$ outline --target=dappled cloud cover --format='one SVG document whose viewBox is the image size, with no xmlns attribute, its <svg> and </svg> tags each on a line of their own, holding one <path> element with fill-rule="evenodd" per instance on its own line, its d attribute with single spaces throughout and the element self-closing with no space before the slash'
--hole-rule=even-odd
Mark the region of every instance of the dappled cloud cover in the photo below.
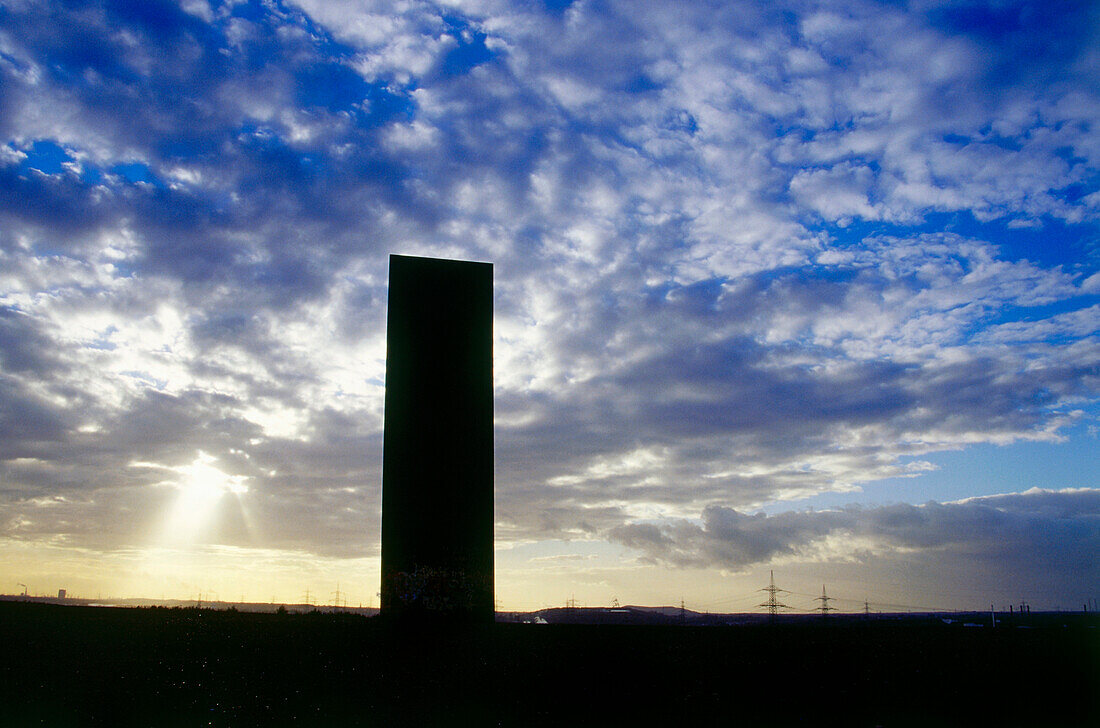
<svg viewBox="0 0 1100 728">
<path fill-rule="evenodd" d="M 980 494 L 961 479 L 942 502 L 902 496 L 859 505 L 863 487 L 929 478 L 939 453 L 1042 442 L 1095 452 L 1100 362 L 1100 8 L 1090 2 L 712 2 L 324 0 L 79 2 L 0 0 L 0 553 L 87 565 L 156 548 L 277 564 L 282 599 L 298 598 L 294 564 L 353 563 L 375 575 L 379 540 L 387 262 L 390 252 L 491 261 L 495 266 L 496 539 L 501 550 L 568 557 L 576 543 L 604 544 L 613 568 L 739 574 L 774 563 L 860 562 L 867 584 L 907 563 L 950 563 L 958 583 L 1010 575 L 1078 606 L 1082 583 L 1100 583 L 1100 505 L 1094 460 L 1075 480 Z M 517 556 L 497 578 L 503 595 L 525 567 Z M 842 493 L 850 504 L 810 511 L 808 501 Z M 157 588 L 195 591 L 198 577 L 181 576 Z"/>
</svg>

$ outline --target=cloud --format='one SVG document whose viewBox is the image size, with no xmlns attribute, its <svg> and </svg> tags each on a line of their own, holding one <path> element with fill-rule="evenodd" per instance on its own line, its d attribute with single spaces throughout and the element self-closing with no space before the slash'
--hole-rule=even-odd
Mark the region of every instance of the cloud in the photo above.
<svg viewBox="0 0 1100 728">
<path fill-rule="evenodd" d="M 349 2 L 7 4 L 0 14 L 0 446 L 6 534 L 111 547 L 147 537 L 132 516 L 166 509 L 180 469 L 205 452 L 225 473 L 247 479 L 252 530 L 211 531 L 208 538 L 234 546 L 360 556 L 376 552 L 385 351 L 386 255 L 397 251 L 495 262 L 498 538 L 517 542 L 546 538 L 664 540 L 687 561 L 703 558 L 689 525 L 652 527 L 710 513 L 730 563 L 746 563 L 835 533 L 848 514 L 759 526 L 736 511 L 926 471 L 925 455 L 979 443 L 1058 439 L 1069 423 L 1094 417 L 1100 350 L 1095 342 L 1097 182 L 1095 13 L 1073 8 L 1034 14 L 1027 5 L 886 7 L 876 3 L 685 6 L 680 4 Z"/>
<path fill-rule="evenodd" d="M 952 239 L 929 238 L 911 242 L 892 240 L 865 249 L 844 274 L 803 272 L 725 283 L 670 288 L 658 296 L 619 300 L 617 310 L 577 335 L 582 341 L 611 329 L 617 333 L 598 353 L 580 343 L 557 354 L 561 361 L 570 362 L 546 396 L 498 398 L 498 451 L 504 480 L 547 483 L 559 507 L 574 498 L 588 506 L 614 508 L 624 517 L 634 508 L 668 514 L 712 504 L 748 506 L 830 490 L 845 491 L 862 482 L 920 473 L 902 466 L 900 459 L 980 441 L 1053 438 L 1047 419 L 1065 402 L 1088 395 L 1094 385 L 1095 345 L 1082 339 L 1072 355 L 1059 345 L 1052 360 L 1032 349 L 1015 351 L 1000 345 L 970 344 L 969 332 L 1008 300 L 1027 307 L 1071 293 L 1070 278 L 1023 263 L 1006 264 L 991 257 L 989 248 Z M 532 506 L 530 489 L 514 499 L 506 492 L 500 512 L 505 520 L 530 521 L 520 512 Z M 540 442 L 549 468 L 543 472 L 527 452 L 530 442 Z M 646 452 L 634 469 L 607 466 Z M 552 348 L 541 361 L 554 361 Z"/>
<path fill-rule="evenodd" d="M 697 521 L 682 520 L 663 524 L 637 523 L 616 527 L 609 538 L 642 554 L 643 559 L 672 566 L 702 566 L 741 571 L 760 563 L 852 559 L 879 570 L 883 561 L 946 562 L 957 568 L 961 563 L 976 575 L 995 564 L 993 577 L 1035 581 L 1045 574 L 1058 574 L 1058 578 L 1094 581 L 1100 567 L 1095 556 L 1100 540 L 1100 491 L 1093 489 L 1042 490 L 1034 488 L 1023 493 L 980 497 L 951 503 L 899 504 L 870 507 L 851 506 L 840 510 L 788 512 L 771 515 L 749 515 L 730 508 L 708 507 Z"/>
</svg>

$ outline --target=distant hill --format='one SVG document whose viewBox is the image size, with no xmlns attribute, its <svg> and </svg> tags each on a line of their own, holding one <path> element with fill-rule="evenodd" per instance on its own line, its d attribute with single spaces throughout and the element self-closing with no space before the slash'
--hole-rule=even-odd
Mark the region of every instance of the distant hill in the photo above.
<svg viewBox="0 0 1100 728">
<path fill-rule="evenodd" d="M 544 610 L 523 615 L 594 620 L 665 620 L 664 624 L 626 622 L 469 625 L 391 621 L 344 613 L 278 614 L 191 608 L 100 608 L 61 606 L 28 600 L 0 600 L 0 641 L 7 657 L 0 661 L 0 725 L 223 726 L 465 726 L 532 727 L 632 725 L 905 726 L 1100 726 L 1096 678 L 1100 671 L 1100 619 L 1080 613 L 1033 614 L 984 628 L 980 617 L 896 616 L 881 619 L 793 617 L 770 623 L 761 615 L 709 615 L 717 619 L 754 618 L 750 627 L 680 626 L 678 609 L 606 608 Z"/>
</svg>

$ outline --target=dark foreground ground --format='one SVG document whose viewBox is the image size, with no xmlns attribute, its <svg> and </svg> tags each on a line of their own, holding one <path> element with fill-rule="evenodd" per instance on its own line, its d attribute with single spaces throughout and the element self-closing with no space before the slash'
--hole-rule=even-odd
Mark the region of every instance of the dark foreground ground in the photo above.
<svg viewBox="0 0 1100 728">
<path fill-rule="evenodd" d="M 1100 629 L 1096 620 L 1076 615 L 1037 615 L 1027 627 L 969 628 L 932 619 L 799 621 L 734 627 L 498 624 L 475 629 L 408 628 L 348 614 L 256 614 L 187 609 L 117 609 L 0 602 L 0 726 L 393 726 L 697 726 L 1100 726 Z"/>
</svg>

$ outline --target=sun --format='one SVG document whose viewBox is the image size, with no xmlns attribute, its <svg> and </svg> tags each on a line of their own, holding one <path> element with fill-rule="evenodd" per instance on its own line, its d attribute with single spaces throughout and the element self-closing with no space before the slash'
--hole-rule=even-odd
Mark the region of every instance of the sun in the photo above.
<svg viewBox="0 0 1100 728">
<path fill-rule="evenodd" d="M 163 542 L 176 545 L 193 543 L 200 539 L 206 530 L 215 524 L 219 504 L 226 495 L 239 497 L 249 491 L 245 484 L 246 476 L 229 476 L 213 465 L 216 459 L 199 450 L 196 460 L 189 465 L 175 469 L 180 476 L 175 484 L 178 494 L 169 511 L 164 524 Z"/>
</svg>

